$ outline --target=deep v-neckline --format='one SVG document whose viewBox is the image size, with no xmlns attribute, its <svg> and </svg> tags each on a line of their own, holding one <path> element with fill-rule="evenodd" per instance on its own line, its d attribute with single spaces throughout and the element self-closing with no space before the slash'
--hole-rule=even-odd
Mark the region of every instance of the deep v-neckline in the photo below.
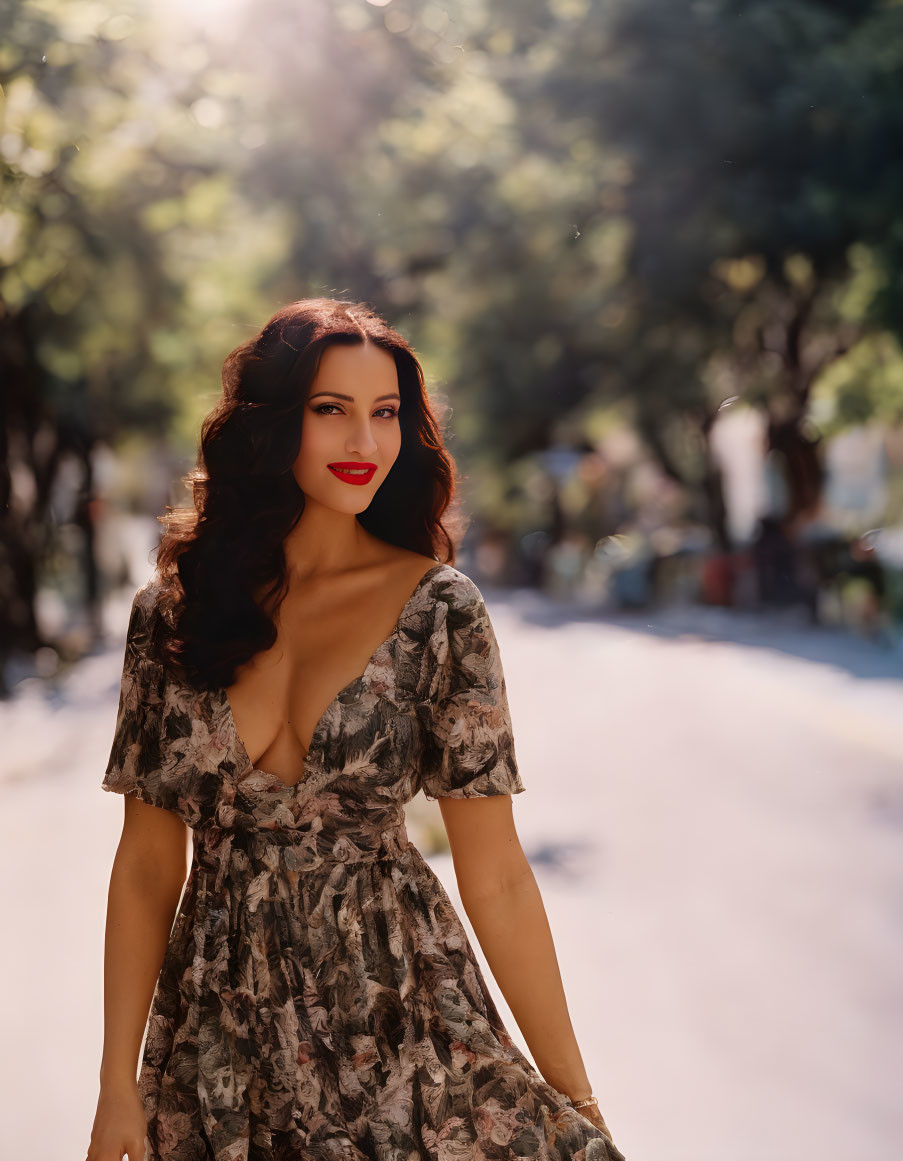
<svg viewBox="0 0 903 1161">
<path fill-rule="evenodd" d="M 290 783 L 274 772 L 262 770 L 254 764 L 240 735 L 225 685 L 218 689 L 223 709 L 232 737 L 233 747 L 238 753 L 247 770 L 271 779 L 288 791 L 294 791 L 308 782 L 310 775 L 310 760 L 319 743 L 319 736 L 326 723 L 326 719 L 336 704 L 347 693 L 358 684 L 366 685 L 372 668 L 377 664 L 380 655 L 394 640 L 401 630 L 408 611 L 427 580 L 433 573 L 446 566 L 440 562 L 425 571 L 406 600 L 391 632 L 377 647 L 370 656 L 362 673 L 347 683 L 333 696 L 324 709 L 315 726 L 303 760 L 299 779 Z"/>
</svg>

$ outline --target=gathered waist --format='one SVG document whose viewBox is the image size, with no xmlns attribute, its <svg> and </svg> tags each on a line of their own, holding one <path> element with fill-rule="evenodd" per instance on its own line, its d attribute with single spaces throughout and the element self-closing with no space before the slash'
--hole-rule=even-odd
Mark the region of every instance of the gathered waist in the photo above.
<svg viewBox="0 0 903 1161">
<path fill-rule="evenodd" d="M 216 887 L 231 873 L 268 871 L 311 872 L 321 867 L 331 868 L 338 864 L 364 864 L 403 857 L 411 847 L 403 815 L 389 827 L 376 831 L 360 830 L 338 832 L 315 828 L 226 826 L 213 822 L 203 824 L 194 831 L 194 862 L 199 868 L 216 873 Z"/>
</svg>

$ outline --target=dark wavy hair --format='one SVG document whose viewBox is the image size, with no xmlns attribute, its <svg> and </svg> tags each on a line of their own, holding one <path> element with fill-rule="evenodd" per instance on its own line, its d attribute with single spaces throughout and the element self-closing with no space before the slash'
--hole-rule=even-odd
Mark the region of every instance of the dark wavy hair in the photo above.
<svg viewBox="0 0 903 1161">
<path fill-rule="evenodd" d="M 274 620 L 252 595 L 259 591 L 273 614 L 288 594 L 284 541 L 304 511 L 305 497 L 291 471 L 300 447 L 304 405 L 324 350 L 331 344 L 375 343 L 395 359 L 400 396 L 401 447 L 398 457 L 367 509 L 356 518 L 368 532 L 384 541 L 453 564 L 462 521 L 457 510 L 442 521 L 455 496 L 455 463 L 443 444 L 440 426 L 426 392 L 423 370 L 407 341 L 364 303 L 325 298 L 294 301 L 277 312 L 257 335 L 234 349 L 223 362 L 221 399 L 203 421 L 196 467 L 183 478 L 193 496 L 193 507 L 172 508 L 158 518 L 164 527 L 156 562 L 160 585 L 158 626 L 150 649 L 156 659 L 198 688 L 219 688 L 231 685 L 237 668 L 277 639 Z"/>
</svg>

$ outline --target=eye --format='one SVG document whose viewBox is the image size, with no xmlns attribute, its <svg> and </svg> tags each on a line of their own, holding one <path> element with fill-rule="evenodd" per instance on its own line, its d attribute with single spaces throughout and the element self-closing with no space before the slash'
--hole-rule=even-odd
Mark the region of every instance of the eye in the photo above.
<svg viewBox="0 0 903 1161">
<path fill-rule="evenodd" d="M 332 414 L 326 409 L 335 409 L 341 414 L 341 409 L 338 404 L 325 404 L 319 405 L 314 408 L 315 412 L 319 414 Z M 376 414 L 383 412 L 389 412 L 384 418 L 393 419 L 399 414 L 398 409 L 390 406 L 386 406 L 377 410 Z"/>
</svg>

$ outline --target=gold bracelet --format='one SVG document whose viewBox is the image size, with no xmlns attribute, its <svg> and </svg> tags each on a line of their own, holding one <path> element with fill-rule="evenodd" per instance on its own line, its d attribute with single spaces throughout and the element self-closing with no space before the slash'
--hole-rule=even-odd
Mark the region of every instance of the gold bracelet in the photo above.
<svg viewBox="0 0 903 1161">
<path fill-rule="evenodd" d="M 572 1102 L 572 1106 L 576 1109 L 578 1109 L 592 1105 L 596 1105 L 598 1108 L 598 1100 L 594 1095 L 577 1102 Z"/>
</svg>

